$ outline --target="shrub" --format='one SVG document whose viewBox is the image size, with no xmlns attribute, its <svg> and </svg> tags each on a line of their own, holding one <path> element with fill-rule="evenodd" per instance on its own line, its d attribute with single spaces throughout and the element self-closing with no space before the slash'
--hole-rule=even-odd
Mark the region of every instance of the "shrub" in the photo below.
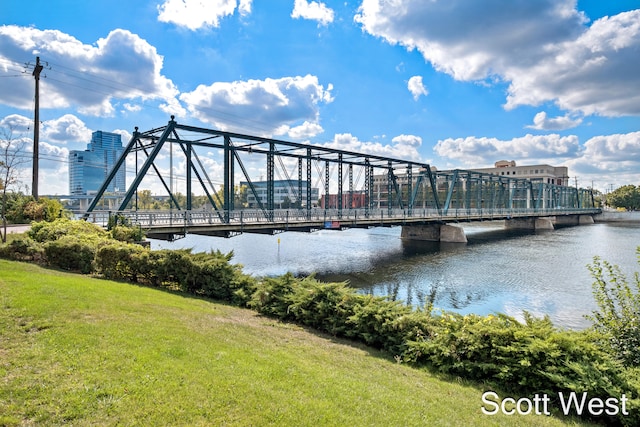
<svg viewBox="0 0 640 427">
<path fill-rule="evenodd" d="M 129 244 L 122 242 L 111 242 L 102 246 L 96 251 L 95 258 L 95 262 L 96 272 L 103 275 L 106 279 L 125 280 L 137 282 L 140 268 L 139 255 L 143 252 L 147 252 L 147 250 L 139 245 Z"/>
<path fill-rule="evenodd" d="M 525 313 L 525 322 L 521 323 L 506 315 L 491 316 L 463 315 L 444 313 L 431 319 L 426 336 L 410 342 L 404 358 L 422 364 L 427 364 L 438 371 L 448 374 L 483 382 L 515 393 L 530 394 L 542 392 L 554 395 L 561 391 L 582 393 L 586 392 L 593 396 L 620 397 L 623 392 L 633 401 L 632 405 L 638 405 L 638 387 L 631 382 L 624 369 L 606 350 L 600 347 L 591 333 L 559 330 L 547 319 L 537 319 Z M 630 425 L 637 425 L 638 420 L 636 416 L 617 420 Z"/>
<path fill-rule="evenodd" d="M 349 328 L 348 321 L 349 317 L 353 315 L 353 306 L 358 297 L 353 289 L 347 287 L 346 283 L 320 283 L 312 276 L 299 281 L 288 300 L 289 305 L 287 312 L 298 322 L 332 334 L 346 336 Z"/>
<path fill-rule="evenodd" d="M 130 243 L 139 242 L 144 239 L 145 235 L 140 227 L 133 226 L 128 218 L 120 214 L 115 215 L 110 215 L 107 226 L 107 230 L 110 232 L 113 239 Z"/>
<path fill-rule="evenodd" d="M 249 305 L 264 314 L 275 316 L 283 320 L 291 320 L 336 335 L 355 339 L 377 348 L 381 348 L 399 356 L 406 350 L 407 339 L 420 335 L 428 317 L 426 313 L 418 311 L 414 312 L 411 307 L 399 302 L 390 301 L 385 298 L 358 294 L 344 283 L 322 283 L 311 277 L 297 279 L 290 274 L 277 278 L 267 278 L 258 284 Z"/>
<path fill-rule="evenodd" d="M 111 237 L 116 240 L 129 243 L 140 242 L 144 239 L 145 235 L 140 227 L 132 227 L 119 225 L 114 227 L 110 230 Z"/>
<path fill-rule="evenodd" d="M 64 236 L 74 236 L 78 237 L 87 235 L 102 238 L 107 238 L 107 233 L 97 225 L 81 220 L 58 219 L 52 222 L 41 221 L 33 223 L 30 230 L 27 233 L 29 237 L 38 242 L 44 243 L 44 242 L 56 240 Z"/>
<path fill-rule="evenodd" d="M 44 244 L 44 253 L 48 264 L 66 270 L 77 271 L 81 273 L 86 274 L 93 272 L 93 263 L 98 242 L 94 239 L 83 239 L 73 236 L 63 236 L 56 240 L 50 241 Z"/>
<path fill-rule="evenodd" d="M 256 289 L 248 305 L 263 314 L 274 316 L 284 320 L 292 318 L 289 308 L 291 295 L 294 293 L 298 281 L 290 272 L 283 276 L 275 278 L 266 278 L 257 284 Z"/>
<path fill-rule="evenodd" d="M 2 258 L 23 261 L 30 261 L 39 262 L 43 261 L 44 249 L 41 244 L 28 237 L 18 238 L 5 245 L 0 245 L 0 257 Z"/>
<path fill-rule="evenodd" d="M 201 253 L 192 255 L 192 259 L 193 265 L 189 272 L 187 280 L 192 292 L 202 294 L 217 299 L 228 301 L 232 299 L 234 288 L 234 283 L 236 279 L 241 274 L 241 267 L 230 263 L 233 253 L 224 254 L 218 251 L 207 253 Z"/>
<path fill-rule="evenodd" d="M 63 205 L 59 201 L 52 199 L 48 199 L 43 197 L 36 201 L 32 196 L 28 196 L 21 193 L 12 192 L 7 194 L 5 209 L 5 214 L 6 218 L 9 223 L 20 224 L 43 220 L 52 221 L 58 218 L 69 218 L 70 212 L 64 209 Z"/>
<path fill-rule="evenodd" d="M 401 302 L 397 301 L 391 301 L 385 298 L 368 295 L 359 297 L 353 308 L 353 313 L 348 320 L 349 329 L 347 333 L 347 337 L 353 337 L 360 340 L 369 345 L 387 350 L 396 356 L 404 340 L 403 332 L 397 326 L 398 319 L 412 312 L 412 308 Z"/>
<path fill-rule="evenodd" d="M 47 221 L 51 222 L 60 218 L 69 218 L 70 213 L 64 209 L 63 205 L 59 201 L 45 198 L 41 198 L 38 200 L 32 200 L 26 203 L 23 208 L 25 218 L 35 221 Z"/>
<path fill-rule="evenodd" d="M 632 287 L 617 267 L 595 256 L 593 264 L 588 266 L 592 276 L 596 280 L 593 284 L 593 294 L 599 309 L 587 317 L 592 321 L 594 329 L 602 334 L 602 340 L 626 366 L 640 366 L 640 276 L 636 273 Z M 637 252 L 640 254 L 640 247 Z"/>
</svg>

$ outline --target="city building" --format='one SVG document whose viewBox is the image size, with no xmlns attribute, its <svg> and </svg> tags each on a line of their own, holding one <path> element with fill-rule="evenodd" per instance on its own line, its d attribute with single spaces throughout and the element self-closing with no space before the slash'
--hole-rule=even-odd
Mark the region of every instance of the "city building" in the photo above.
<svg viewBox="0 0 640 427">
<path fill-rule="evenodd" d="M 350 193 L 346 191 L 342 193 L 342 202 L 341 207 L 344 209 L 353 209 L 362 208 L 366 206 L 366 195 L 364 191 L 354 191 Z M 334 208 L 338 208 L 339 203 L 339 199 L 338 194 L 329 194 L 329 196 L 322 195 L 320 198 L 320 207 L 325 209 Z"/>
<path fill-rule="evenodd" d="M 536 165 L 517 166 L 515 161 L 510 161 L 502 160 L 495 163 L 494 168 L 475 168 L 470 170 L 479 172 L 511 177 L 528 179 L 534 182 L 541 182 L 551 184 L 569 186 L 568 168 L 563 166 L 557 167 L 544 164 Z"/>
<path fill-rule="evenodd" d="M 299 181 L 295 180 L 273 180 L 274 190 L 274 208 L 306 207 L 307 196 L 307 189 L 308 185 L 307 181 L 302 181 L 302 194 L 298 198 L 299 186 Z M 252 181 L 252 185 L 256 192 L 260 201 L 265 208 L 267 205 L 267 181 Z M 247 203 L 249 208 L 258 208 L 259 204 L 248 182 L 241 182 L 240 185 L 247 187 Z M 319 189 L 315 187 L 311 187 L 311 203 L 313 207 L 317 206 L 319 198 Z"/>
<path fill-rule="evenodd" d="M 74 150 L 69 152 L 69 187 L 70 195 L 91 195 L 98 191 L 106 179 L 108 175 L 123 152 L 121 134 L 99 131 L 94 131 L 91 140 L 85 151 Z M 107 192 L 116 193 L 126 191 L 126 172 L 123 166 L 107 189 Z"/>
</svg>

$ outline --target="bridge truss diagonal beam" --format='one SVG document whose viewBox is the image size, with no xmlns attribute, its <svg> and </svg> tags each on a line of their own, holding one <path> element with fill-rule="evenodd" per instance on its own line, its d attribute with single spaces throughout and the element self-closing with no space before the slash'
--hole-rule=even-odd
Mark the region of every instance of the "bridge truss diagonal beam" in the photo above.
<svg viewBox="0 0 640 427">
<path fill-rule="evenodd" d="M 284 192 L 291 205 L 309 219 L 320 194 L 324 199 L 323 209 L 337 211 L 337 218 L 356 209 L 362 209 L 366 218 L 375 209 L 384 209 L 388 216 L 400 209 L 407 216 L 419 215 L 427 210 L 434 210 L 444 215 L 451 211 L 514 209 L 593 208 L 593 195 L 587 190 L 468 170 L 437 171 L 425 163 L 339 149 L 326 146 L 299 143 L 192 126 L 177 123 L 172 116 L 167 125 L 143 132 L 136 128 L 131 139 L 90 205 L 86 215 L 95 210 L 119 168 L 125 167 L 127 155 L 143 152 L 147 158 L 135 175 L 131 184 L 123 195 L 118 211 L 132 209 L 131 202 L 147 173 L 154 171 L 175 208 L 193 211 L 193 184 L 200 185 L 211 210 L 221 222 L 229 224 L 236 213 L 246 208 L 247 200 L 237 199 L 244 190 L 267 221 L 273 221 L 275 210 L 281 207 Z M 182 206 L 160 171 L 158 164 L 160 154 L 167 144 L 179 144 L 178 154 L 185 158 L 185 173 L 186 201 Z M 202 162 L 196 150 L 207 151 L 207 155 L 218 155 L 222 159 Z M 221 185 L 221 191 L 216 191 L 215 180 Z M 247 185 L 243 191 L 237 184 Z M 314 188 L 314 181 L 321 184 Z"/>
</svg>

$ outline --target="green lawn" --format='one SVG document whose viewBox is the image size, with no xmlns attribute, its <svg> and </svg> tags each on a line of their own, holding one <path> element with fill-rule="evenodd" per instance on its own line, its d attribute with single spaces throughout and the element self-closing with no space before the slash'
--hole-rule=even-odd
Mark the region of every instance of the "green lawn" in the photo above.
<svg viewBox="0 0 640 427">
<path fill-rule="evenodd" d="M 318 426 L 351 426 L 578 425 L 570 420 L 541 416 L 486 416 L 480 412 L 482 388 L 441 380 L 426 371 L 399 364 L 372 349 L 262 317 L 251 311 L 153 289 L 48 270 L 31 265 L 0 260 L 0 425 L 141 425 Z"/>
</svg>

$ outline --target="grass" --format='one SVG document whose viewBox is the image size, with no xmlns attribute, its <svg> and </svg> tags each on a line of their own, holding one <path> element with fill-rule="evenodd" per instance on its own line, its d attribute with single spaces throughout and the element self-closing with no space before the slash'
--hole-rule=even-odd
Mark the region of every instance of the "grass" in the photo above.
<svg viewBox="0 0 640 427">
<path fill-rule="evenodd" d="M 138 425 L 319 426 L 425 426 L 494 425 L 535 426 L 580 425 L 574 420 L 541 416 L 483 416 L 480 410 L 483 389 L 460 381 L 446 381 L 426 371 L 399 364 L 372 349 L 262 317 L 251 311 L 154 289 L 42 269 L 37 266 L 0 260 L 0 425 Z"/>
</svg>

